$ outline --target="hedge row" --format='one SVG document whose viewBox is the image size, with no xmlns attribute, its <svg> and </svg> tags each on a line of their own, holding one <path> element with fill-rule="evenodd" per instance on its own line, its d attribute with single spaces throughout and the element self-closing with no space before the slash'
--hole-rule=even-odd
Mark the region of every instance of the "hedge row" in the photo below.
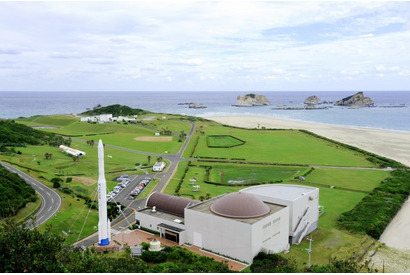
<svg viewBox="0 0 410 275">
<path fill-rule="evenodd" d="M 199 136 L 197 136 L 195 140 L 195 141 L 194 145 L 190 154 L 191 159 L 192 158 L 198 144 L 199 140 Z"/>
<path fill-rule="evenodd" d="M 410 170 L 396 170 L 392 172 L 390 177 L 384 180 L 381 184 L 365 197 L 351 210 L 342 214 L 338 219 L 337 223 L 342 228 L 357 233 L 365 233 L 374 238 L 378 239 L 390 222 L 400 209 L 402 205 L 409 196 L 410 192 Z"/>
<path fill-rule="evenodd" d="M 386 167 L 403 168 L 407 168 L 407 166 L 406 166 L 401 163 L 391 159 L 374 154 L 351 145 L 346 144 L 324 137 L 316 134 L 306 130 L 299 130 L 299 131 L 309 135 L 313 136 L 340 146 L 354 151 L 364 155 L 368 161 L 372 162 L 380 167 Z"/>
<path fill-rule="evenodd" d="M 189 168 L 191 162 L 189 161 L 187 166 L 182 177 L 181 178 L 175 190 L 175 193 L 178 194 L 180 190 L 181 186 L 183 182 L 187 172 L 188 172 Z"/>
</svg>

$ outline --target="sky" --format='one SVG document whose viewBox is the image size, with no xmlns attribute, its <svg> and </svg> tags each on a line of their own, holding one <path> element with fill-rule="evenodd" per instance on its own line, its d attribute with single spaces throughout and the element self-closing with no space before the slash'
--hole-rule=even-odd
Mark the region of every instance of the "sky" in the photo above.
<svg viewBox="0 0 410 275">
<path fill-rule="evenodd" d="M 410 90 L 410 2 L 347 2 L 339 1 L 323 2 L 221 1 L 166 1 L 153 0 L 131 2 L 115 1 L 69 2 L 59 1 L 37 2 L 0 2 L 0 91 L 315 91 L 341 91 Z"/>
</svg>

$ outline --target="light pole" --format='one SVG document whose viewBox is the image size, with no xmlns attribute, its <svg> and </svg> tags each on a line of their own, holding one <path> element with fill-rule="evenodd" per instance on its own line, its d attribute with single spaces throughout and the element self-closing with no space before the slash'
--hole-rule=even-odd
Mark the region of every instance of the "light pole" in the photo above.
<svg viewBox="0 0 410 275">
<path fill-rule="evenodd" d="M 308 263 L 308 267 L 309 269 L 311 265 L 311 261 L 312 247 L 312 243 L 313 239 L 311 237 L 310 239 L 306 239 L 309 240 L 310 244 L 309 245 L 309 249 L 306 248 L 307 251 L 309 256 Z"/>
</svg>

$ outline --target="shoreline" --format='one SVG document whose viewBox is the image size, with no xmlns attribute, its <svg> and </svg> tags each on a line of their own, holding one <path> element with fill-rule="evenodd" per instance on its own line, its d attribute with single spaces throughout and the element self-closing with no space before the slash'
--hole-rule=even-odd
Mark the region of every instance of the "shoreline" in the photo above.
<svg viewBox="0 0 410 275">
<path fill-rule="evenodd" d="M 248 115 L 228 115 L 224 116 L 204 116 L 204 118 L 228 125 L 233 126 L 247 128 L 260 128 L 264 127 L 268 128 L 285 129 L 302 129 L 310 131 L 322 136 L 363 149 L 370 152 L 398 161 L 405 165 L 410 166 L 410 132 L 405 131 L 391 130 L 353 126 L 345 126 L 292 120 L 275 118 L 271 118 L 266 116 Z"/>
</svg>

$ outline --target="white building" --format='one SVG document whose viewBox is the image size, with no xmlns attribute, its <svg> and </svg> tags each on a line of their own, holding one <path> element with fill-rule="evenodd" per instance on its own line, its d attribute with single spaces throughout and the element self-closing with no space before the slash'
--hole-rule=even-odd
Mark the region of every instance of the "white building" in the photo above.
<svg viewBox="0 0 410 275">
<path fill-rule="evenodd" d="M 156 162 L 153 166 L 153 171 L 158 172 L 163 171 L 163 169 L 164 169 L 166 165 L 165 162 Z"/>
<path fill-rule="evenodd" d="M 80 156 L 80 157 L 84 155 L 86 155 L 86 153 L 82 151 L 75 149 L 62 145 L 61 146 L 60 144 L 59 149 L 71 156 Z"/>
<path fill-rule="evenodd" d="M 158 193 L 154 193 L 147 199 L 146 208 L 136 212 L 136 221 L 142 226 L 160 232 L 161 236 L 174 241 L 180 244 L 187 243 L 233 258 L 248 262 L 252 262 L 254 256 L 262 250 L 274 253 L 281 252 L 289 248 L 289 244 L 298 243 L 308 234 L 317 228 L 318 222 L 318 206 L 319 192 L 318 188 L 293 185 L 272 184 L 247 188 L 235 193 L 226 194 L 203 202 L 194 201 L 189 199 Z"/>
<path fill-rule="evenodd" d="M 85 122 L 92 122 L 101 123 L 112 122 L 113 120 L 112 114 L 100 114 L 102 115 L 98 115 L 87 117 L 82 117 L 81 116 L 80 121 Z"/>
</svg>

